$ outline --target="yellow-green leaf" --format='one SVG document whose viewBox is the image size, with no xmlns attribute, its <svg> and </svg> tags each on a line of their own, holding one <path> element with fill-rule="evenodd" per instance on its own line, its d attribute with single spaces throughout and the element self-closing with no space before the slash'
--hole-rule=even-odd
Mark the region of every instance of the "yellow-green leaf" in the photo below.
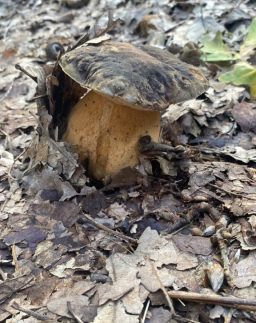
<svg viewBox="0 0 256 323">
<path fill-rule="evenodd" d="M 251 95 L 256 98 L 256 67 L 249 64 L 245 62 L 239 62 L 234 66 L 233 70 L 230 71 L 225 73 L 220 76 L 219 80 L 226 83 L 231 83 L 235 85 L 244 85 L 249 87 L 250 89 Z"/>
<path fill-rule="evenodd" d="M 240 49 L 240 53 L 242 57 L 246 57 L 253 53 L 253 52 L 256 47 L 256 18 L 254 18 L 248 29 L 248 33 Z"/>
<path fill-rule="evenodd" d="M 205 61 L 212 62 L 231 61 L 236 60 L 240 58 L 239 54 L 234 52 L 223 42 L 222 35 L 219 31 L 217 33 L 213 39 L 211 39 L 208 34 L 205 36 L 202 42 L 203 46 L 201 49 L 202 54 L 201 59 Z"/>
</svg>

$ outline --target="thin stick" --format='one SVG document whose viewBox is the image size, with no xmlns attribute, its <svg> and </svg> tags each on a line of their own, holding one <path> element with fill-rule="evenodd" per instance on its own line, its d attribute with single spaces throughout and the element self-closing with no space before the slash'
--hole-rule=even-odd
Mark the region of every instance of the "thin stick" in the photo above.
<svg viewBox="0 0 256 323">
<path fill-rule="evenodd" d="M 166 299 L 170 309 L 171 314 L 172 318 L 174 314 L 175 317 L 176 313 L 173 305 L 173 303 L 171 299 L 170 296 L 167 291 L 162 282 L 154 265 L 151 260 L 150 263 L 150 264 L 153 271 L 161 287 L 161 289 Z"/>
<path fill-rule="evenodd" d="M 150 300 L 148 300 L 146 304 L 145 310 L 143 316 L 141 320 L 141 323 L 144 323 L 146 318 L 147 313 L 149 308 L 150 302 Z"/>
<path fill-rule="evenodd" d="M 234 288 L 234 284 L 233 281 L 232 276 L 230 273 L 230 264 L 228 255 L 227 244 L 223 238 L 221 234 L 221 230 L 217 230 L 215 237 L 216 236 L 219 248 L 223 266 L 225 275 L 227 282 L 231 288 Z"/>
<path fill-rule="evenodd" d="M 112 237 L 104 237 L 109 240 L 121 248 L 125 251 L 129 253 L 130 254 L 131 254 L 135 251 L 134 250 L 131 246 L 131 250 L 129 249 L 125 246 L 124 246 L 120 243 L 119 243 L 111 238 Z"/>
<path fill-rule="evenodd" d="M 12 264 L 13 264 L 15 268 L 15 272 L 18 272 L 19 270 L 19 264 L 17 258 L 16 247 L 15 243 L 14 246 L 13 244 L 11 248 L 12 252 L 12 257 L 13 259 Z"/>
<path fill-rule="evenodd" d="M 14 83 L 15 82 L 12 82 L 8 89 L 3 95 L 3 96 L 0 97 L 0 102 L 6 99 L 10 93 L 13 87 Z"/>
<path fill-rule="evenodd" d="M 230 323 L 232 319 L 235 309 L 231 308 L 230 308 L 226 316 L 225 315 L 225 319 L 224 323 Z"/>
<path fill-rule="evenodd" d="M 175 231 L 171 233 L 170 232 L 170 236 L 172 236 L 178 234 L 178 233 L 186 228 L 187 228 L 192 225 L 190 224 L 192 223 L 187 223 L 189 224 L 185 224 L 181 227 Z"/>
<path fill-rule="evenodd" d="M 9 180 L 12 179 L 12 180 L 16 180 L 16 178 L 14 178 L 11 174 L 12 171 L 15 165 L 19 158 L 23 156 L 27 151 L 30 147 L 30 145 L 27 147 L 16 157 L 15 158 L 9 170 L 8 169 L 8 173 L 7 175 Z"/>
<path fill-rule="evenodd" d="M 0 289 L 5 288 L 5 289 L 9 289 L 9 294 L 4 296 L 5 297 L 0 297 L 0 304 L 3 304 L 7 299 L 11 298 L 14 294 L 14 293 L 22 290 L 28 287 L 25 287 L 30 284 L 30 282 L 35 278 L 31 277 L 28 281 L 26 281 L 17 288 L 12 288 L 12 286 L 9 286 L 9 282 L 13 281 L 17 281 L 18 279 L 16 278 L 7 280 L 3 283 L 0 284 Z"/>
<path fill-rule="evenodd" d="M 121 233 L 117 231 L 115 231 L 102 224 L 95 221 L 89 214 L 83 213 L 84 217 L 88 220 L 92 222 L 96 227 L 109 233 L 124 240 L 132 242 L 138 244 L 138 243 L 137 239 L 132 238 Z"/>
<path fill-rule="evenodd" d="M 71 302 L 67 302 L 67 307 L 69 311 L 72 316 L 76 321 L 78 323 L 83 323 L 83 322 L 74 312 L 71 305 Z"/>
<path fill-rule="evenodd" d="M 41 321 L 47 321 L 51 320 L 46 316 L 41 314 L 39 314 L 31 310 L 25 309 L 21 307 L 16 303 L 13 303 L 12 306 L 14 308 L 17 310 L 25 313 L 32 317 L 33 317 Z"/>
<path fill-rule="evenodd" d="M 34 76 L 23 68 L 23 67 L 18 64 L 16 64 L 15 67 L 16 69 L 22 72 L 32 79 L 33 81 L 37 83 L 37 77 Z"/>
<path fill-rule="evenodd" d="M 176 321 L 184 323 L 186 322 L 189 323 L 201 323 L 198 321 L 194 321 L 196 320 L 189 319 L 182 317 L 181 317 L 178 315 L 176 315 L 175 318 Z"/>
<path fill-rule="evenodd" d="M 139 149 L 141 153 L 154 152 L 164 152 L 168 153 L 169 152 L 184 153 L 185 151 L 185 147 L 180 145 L 175 147 L 174 147 L 170 145 L 154 142 L 152 140 L 150 136 L 148 135 L 147 135 L 140 138 L 138 144 L 139 142 Z"/>
<path fill-rule="evenodd" d="M 108 12 L 108 22 L 106 27 L 100 30 L 97 30 L 97 22 L 93 27 L 93 31 L 91 35 L 90 31 L 83 35 L 78 40 L 70 49 L 71 50 L 72 50 L 83 44 L 89 40 L 92 39 L 99 37 L 107 33 L 117 26 L 118 24 L 122 22 L 122 20 L 121 19 L 113 20 L 113 15 L 111 11 L 110 9 Z"/>
<path fill-rule="evenodd" d="M 256 300 L 254 299 L 245 299 L 229 296 L 211 295 L 195 293 L 195 292 L 173 291 L 168 291 L 168 295 L 172 298 L 190 301 L 193 302 L 197 302 L 210 304 L 214 304 L 238 309 L 250 311 L 256 311 Z"/>
</svg>

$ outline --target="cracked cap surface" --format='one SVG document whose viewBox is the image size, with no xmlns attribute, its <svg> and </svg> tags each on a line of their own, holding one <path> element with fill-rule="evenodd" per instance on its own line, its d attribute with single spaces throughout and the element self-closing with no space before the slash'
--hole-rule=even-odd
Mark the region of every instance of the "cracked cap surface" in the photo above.
<svg viewBox="0 0 256 323">
<path fill-rule="evenodd" d="M 64 72 L 83 87 L 88 88 L 110 97 L 111 99 L 130 106 L 138 106 L 150 110 L 163 111 L 171 104 L 185 101 L 196 97 L 203 93 L 208 87 L 208 81 L 199 69 L 191 65 L 184 63 L 168 52 L 151 46 L 144 46 L 136 47 L 128 43 L 110 41 L 106 41 L 97 45 L 93 44 L 84 44 L 69 52 L 62 56 L 59 63 Z"/>
</svg>

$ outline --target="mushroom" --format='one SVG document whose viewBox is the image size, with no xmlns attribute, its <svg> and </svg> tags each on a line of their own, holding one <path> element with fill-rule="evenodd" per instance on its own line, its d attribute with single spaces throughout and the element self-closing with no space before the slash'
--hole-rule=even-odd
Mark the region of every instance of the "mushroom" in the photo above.
<svg viewBox="0 0 256 323">
<path fill-rule="evenodd" d="M 68 52 L 61 57 L 59 64 L 66 75 L 85 89 L 84 94 L 76 104 L 72 107 L 68 117 L 67 126 L 63 139 L 76 147 L 80 160 L 89 159 L 89 172 L 95 179 L 102 179 L 106 176 L 115 174 L 123 168 L 137 165 L 139 161 L 138 141 L 143 136 L 148 135 L 155 141 L 159 141 L 160 131 L 160 112 L 164 111 L 170 104 L 181 102 L 199 96 L 208 88 L 208 81 L 198 69 L 181 61 L 168 52 L 151 46 L 142 46 L 136 47 L 128 43 L 116 42 L 108 40 L 99 44 L 87 43 Z"/>
</svg>

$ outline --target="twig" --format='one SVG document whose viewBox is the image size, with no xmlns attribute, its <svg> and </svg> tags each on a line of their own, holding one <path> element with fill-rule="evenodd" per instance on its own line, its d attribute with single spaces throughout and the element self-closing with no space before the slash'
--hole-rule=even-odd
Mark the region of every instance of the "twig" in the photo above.
<svg viewBox="0 0 256 323">
<path fill-rule="evenodd" d="M 16 69 L 22 72 L 32 79 L 34 81 L 37 83 L 37 77 L 34 76 L 23 68 L 23 67 L 18 64 L 16 64 L 15 67 Z"/>
<path fill-rule="evenodd" d="M 0 131 L 6 138 L 6 147 L 8 144 L 8 147 L 10 147 L 11 139 L 9 134 L 7 133 L 2 129 L 0 129 Z"/>
<path fill-rule="evenodd" d="M 218 305 L 228 307 L 244 310 L 251 311 L 256 311 L 256 300 L 254 299 L 244 299 L 231 296 L 209 295 L 205 294 L 201 294 L 193 292 L 175 291 L 168 291 L 168 295 L 172 298 L 190 301 L 191 302 L 196 302 L 210 304 Z"/>
<path fill-rule="evenodd" d="M 135 251 L 134 250 L 130 245 L 131 250 L 129 249 L 125 246 L 124 246 L 120 243 L 119 243 L 111 238 L 112 237 L 105 237 L 105 239 L 106 239 L 117 245 L 117 246 L 121 248 L 128 253 L 131 254 Z"/>
<path fill-rule="evenodd" d="M 19 270 L 19 263 L 17 259 L 16 247 L 15 243 L 14 246 L 13 244 L 11 248 L 12 252 L 12 257 L 13 259 L 12 264 L 13 264 L 15 268 L 15 272 L 18 272 Z"/>
<path fill-rule="evenodd" d="M 176 321 L 184 323 L 186 322 L 187 323 L 201 323 L 198 321 L 194 321 L 196 320 L 189 319 L 182 317 L 181 317 L 178 315 L 177 315 L 174 317 L 175 321 Z"/>
<path fill-rule="evenodd" d="M 8 173 L 7 175 L 9 180 L 12 179 L 12 180 L 16 180 L 16 178 L 14 178 L 11 174 L 12 171 L 15 165 L 19 158 L 23 156 L 27 151 L 30 147 L 31 146 L 28 146 L 16 157 L 15 158 L 9 170 L 8 169 Z"/>
<path fill-rule="evenodd" d="M 3 281 L 4 283 L 7 279 L 8 275 L 0 268 L 0 274 L 1 278 Z"/>
<path fill-rule="evenodd" d="M 76 167 L 77 165 L 77 161 L 73 158 L 71 161 L 70 157 L 65 150 L 66 149 L 62 149 L 55 140 L 50 137 L 48 130 L 48 125 L 44 127 L 40 119 L 34 113 L 30 111 L 30 113 L 35 119 L 42 132 L 42 134 L 41 138 L 44 137 L 47 139 L 48 148 L 50 149 L 51 147 L 50 145 L 54 146 L 64 157 Z"/>
<path fill-rule="evenodd" d="M 181 146 L 181 145 L 174 147 L 170 145 L 154 142 L 152 141 L 150 136 L 148 135 L 147 135 L 140 138 L 138 143 L 139 145 L 139 150 L 141 153 L 152 152 L 156 152 L 154 151 L 161 152 L 171 153 L 175 152 L 177 153 L 181 153 L 185 152 L 185 147 Z"/>
<path fill-rule="evenodd" d="M 229 286 L 233 288 L 234 286 L 230 272 L 229 267 L 230 262 L 229 261 L 227 247 L 226 243 L 223 238 L 221 233 L 221 229 L 217 231 L 215 235 L 217 239 L 218 244 L 220 251 L 224 271 L 227 282 L 229 285 Z"/>
<path fill-rule="evenodd" d="M 170 236 L 176 235 L 177 234 L 181 231 L 191 226 L 191 223 L 185 223 L 183 226 L 174 231 L 170 233 Z"/>
<path fill-rule="evenodd" d="M 6 40 L 8 35 L 9 30 L 14 26 L 12 25 L 16 25 L 15 24 L 14 20 L 10 19 L 5 29 L 3 36 L 3 42 L 5 43 Z M 15 11 L 10 15 L 10 18 L 12 18 L 13 14 Z"/>
<path fill-rule="evenodd" d="M 213 187 L 217 190 L 220 190 L 226 193 L 226 194 L 235 196 L 244 198 L 245 196 L 243 194 L 239 193 L 232 192 L 225 189 L 214 184 L 210 183 L 208 185 Z M 246 193 L 246 198 L 249 199 L 249 198 Z M 255 198 L 250 198 L 253 199 Z"/>
<path fill-rule="evenodd" d="M 171 315 L 172 317 L 177 315 L 176 314 L 173 304 L 173 303 L 166 289 L 162 283 L 157 271 L 153 263 L 149 260 L 151 267 L 160 285 L 160 287 L 166 299 L 170 309 Z"/>
<path fill-rule="evenodd" d="M 149 308 L 150 302 L 150 300 L 148 300 L 146 304 L 145 310 L 144 311 L 143 316 L 141 320 L 141 323 L 144 323 L 146 318 L 147 313 Z"/>
<path fill-rule="evenodd" d="M 137 239 L 132 238 L 121 233 L 117 231 L 115 231 L 102 224 L 95 221 L 89 214 L 83 213 L 84 217 L 88 220 L 92 222 L 96 227 L 109 233 L 124 240 L 129 241 L 133 243 L 138 243 Z"/>
<path fill-rule="evenodd" d="M 69 311 L 72 316 L 76 321 L 76 322 L 80 323 L 84 323 L 83 322 L 74 312 L 71 305 L 71 302 L 68 301 L 67 303 L 67 307 Z"/>
<path fill-rule="evenodd" d="M 15 302 L 12 304 L 12 307 L 19 311 L 23 312 L 29 315 L 30 316 L 42 321 L 47 321 L 51 319 L 46 316 L 41 314 L 39 314 L 31 310 L 25 309 L 20 306 Z"/>
<path fill-rule="evenodd" d="M 12 82 L 8 89 L 0 98 L 0 102 L 6 99 L 10 93 L 13 87 L 14 83 L 15 82 Z"/>
<path fill-rule="evenodd" d="M 0 211 L 3 212 L 5 210 L 6 204 L 10 201 L 7 199 L 6 198 L 0 208 Z"/>
<path fill-rule="evenodd" d="M 89 40 L 92 39 L 99 37 L 109 32 L 110 31 L 119 24 L 119 23 L 123 21 L 121 19 L 113 20 L 113 16 L 111 10 L 109 10 L 108 13 L 108 22 L 106 27 L 100 30 L 97 30 L 97 23 L 93 28 L 93 32 L 91 33 L 90 31 L 81 36 L 78 40 L 69 50 L 72 50 L 83 44 Z"/>
<path fill-rule="evenodd" d="M 42 95 L 37 95 L 33 97 L 30 101 L 32 101 L 42 98 L 48 97 L 48 95 L 46 94 L 40 94 Z"/>
<path fill-rule="evenodd" d="M 232 320 L 233 315 L 235 310 L 232 308 L 230 308 L 226 316 L 225 315 L 225 319 L 224 323 L 230 323 Z"/>
<path fill-rule="evenodd" d="M 74 157 L 71 161 L 70 158 L 70 157 L 66 152 L 66 151 L 59 146 L 57 142 L 48 136 L 46 137 L 49 139 L 49 143 L 50 143 L 70 162 L 75 166 L 79 165 L 78 164 L 76 160 L 75 159 Z"/>
<path fill-rule="evenodd" d="M 207 31 L 204 18 L 203 12 L 203 8 L 201 2 L 200 4 L 200 18 L 202 23 L 203 29 L 204 27 L 204 32 L 206 32 Z"/>
<path fill-rule="evenodd" d="M 4 283 L 0 284 L 0 289 L 1 291 L 5 289 L 5 288 L 9 290 L 9 294 L 3 297 L 0 294 L 0 304 L 3 304 L 6 300 L 10 298 L 16 293 L 28 287 L 25 287 L 30 284 L 30 282 L 35 278 L 31 277 L 28 280 L 28 281 L 23 282 L 21 285 L 16 288 L 12 288 L 14 287 L 8 285 L 11 281 L 16 280 L 17 280 L 17 278 L 6 280 Z M 21 276 L 20 278 L 22 278 Z"/>
<path fill-rule="evenodd" d="M 206 190 L 201 187 L 200 188 L 199 186 L 198 191 L 200 191 L 205 194 L 215 199 L 223 204 L 224 204 L 224 203 L 223 199 L 220 198 L 215 194 L 209 190 Z M 195 193 L 194 191 L 193 193 Z"/>
</svg>

